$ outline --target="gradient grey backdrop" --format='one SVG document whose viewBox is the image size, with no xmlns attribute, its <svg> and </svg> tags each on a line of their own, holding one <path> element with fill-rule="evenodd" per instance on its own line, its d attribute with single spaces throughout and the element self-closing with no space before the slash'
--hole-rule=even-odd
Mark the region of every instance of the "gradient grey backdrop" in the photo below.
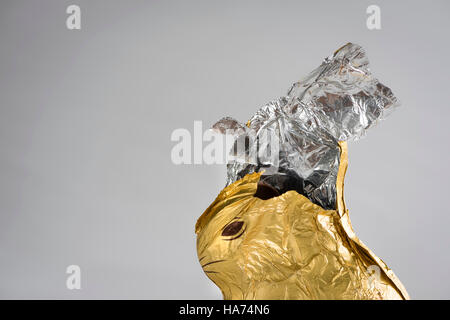
<svg viewBox="0 0 450 320">
<path fill-rule="evenodd" d="M 413 298 L 450 298 L 449 249 L 450 240 L 449 189 L 449 54 L 450 1 L 293 1 L 287 2 L 235 1 L 13 1 L 0 2 L 0 298 L 146 298 L 198 299 L 221 298 L 220 292 L 204 275 L 196 259 L 194 223 L 225 184 L 225 166 L 177 166 L 171 163 L 171 132 L 177 128 L 193 129 L 193 120 L 203 120 L 206 127 L 228 114 L 244 122 L 263 104 L 284 94 L 290 85 L 319 65 L 323 58 L 348 41 L 362 45 L 367 51 L 374 74 L 400 98 L 402 105 L 391 117 L 369 132 L 367 138 L 349 145 L 349 167 L 346 183 L 346 198 L 355 230 L 361 239 L 395 271 Z M 82 289 L 70 291 L 65 287 L 65 269 L 71 263 L 82 267 Z M 82 31 L 66 30 L 66 6 L 80 4 L 82 12 Z M 376 3 L 381 7 L 382 31 L 369 31 L 366 27 L 366 7 Z"/>
</svg>

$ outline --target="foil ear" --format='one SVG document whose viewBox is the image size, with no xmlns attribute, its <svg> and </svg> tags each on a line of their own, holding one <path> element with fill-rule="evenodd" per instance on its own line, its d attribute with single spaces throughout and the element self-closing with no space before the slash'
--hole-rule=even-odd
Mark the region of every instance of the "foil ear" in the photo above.
<svg viewBox="0 0 450 320">
<path fill-rule="evenodd" d="M 215 124 L 210 128 L 216 132 L 223 134 L 229 134 L 235 136 L 237 136 L 245 132 L 246 132 L 246 127 L 232 117 L 225 117 L 215 123 Z"/>
<path fill-rule="evenodd" d="M 374 77 L 370 71 L 368 58 L 362 47 L 356 44 L 349 43 L 339 49 L 332 55 L 324 60 L 322 64 L 305 78 L 294 84 L 288 92 L 286 113 L 309 124 L 311 132 L 320 129 L 326 131 L 338 141 L 356 140 L 365 135 L 368 129 L 387 116 L 394 109 L 399 106 L 399 102 L 390 89 Z"/>
<path fill-rule="evenodd" d="M 292 86 L 286 96 L 272 101 L 261 107 L 245 126 L 229 116 L 214 124 L 213 129 L 224 134 L 232 135 L 234 141 L 227 166 L 227 185 L 241 179 L 248 173 L 266 171 L 262 179 L 273 186 L 281 193 L 287 190 L 295 190 L 309 198 L 312 202 L 326 209 L 336 209 L 336 180 L 339 166 L 340 150 L 338 145 L 339 141 L 356 140 L 365 135 L 368 129 L 384 118 L 400 104 L 390 89 L 375 79 L 370 71 L 368 58 L 362 47 L 349 42 L 324 60 L 321 65 L 304 78 Z"/>
</svg>

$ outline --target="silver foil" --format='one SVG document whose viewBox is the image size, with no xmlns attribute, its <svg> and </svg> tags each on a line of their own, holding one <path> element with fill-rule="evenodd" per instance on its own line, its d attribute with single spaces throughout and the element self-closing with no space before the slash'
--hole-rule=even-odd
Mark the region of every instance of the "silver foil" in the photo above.
<svg viewBox="0 0 450 320">
<path fill-rule="evenodd" d="M 245 126 L 230 117 L 222 119 L 212 127 L 219 132 L 234 135 L 235 145 L 231 150 L 227 166 L 227 186 L 249 173 L 265 170 L 262 180 L 276 188 L 281 193 L 291 190 L 295 190 L 309 198 L 313 202 L 327 209 L 336 209 L 336 182 L 340 153 L 337 141 L 355 140 L 365 135 L 367 130 L 387 115 L 398 105 L 398 101 L 389 88 L 380 83 L 370 72 L 368 59 L 363 49 L 359 45 L 348 43 L 323 61 L 320 66 L 303 79 L 292 85 L 286 96 L 262 106 Z"/>
</svg>

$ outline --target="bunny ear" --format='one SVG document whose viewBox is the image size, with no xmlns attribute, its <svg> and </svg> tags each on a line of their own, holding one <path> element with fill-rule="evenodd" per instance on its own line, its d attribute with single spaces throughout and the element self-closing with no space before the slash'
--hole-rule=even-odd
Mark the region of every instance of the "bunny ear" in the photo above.
<svg viewBox="0 0 450 320">
<path fill-rule="evenodd" d="M 301 81 L 293 85 L 286 96 L 273 101 L 260 108 L 245 127 L 232 118 L 224 118 L 214 126 L 217 130 L 230 132 L 236 137 L 235 141 L 239 142 L 248 138 L 257 143 L 248 143 L 249 147 L 241 148 L 227 164 L 227 185 L 239 180 L 249 173 L 258 171 L 264 167 L 265 175 L 273 176 L 270 182 L 286 190 L 286 175 L 298 177 L 298 183 L 306 196 L 313 202 L 327 209 L 336 209 L 336 182 L 340 158 L 339 141 L 354 140 L 364 135 L 366 131 L 398 105 L 397 100 L 389 89 L 372 76 L 366 54 L 360 46 L 348 43 L 323 61 L 321 65 Z M 258 157 L 248 157 L 249 153 Z"/>
<path fill-rule="evenodd" d="M 213 125 L 211 129 L 222 134 L 229 134 L 235 136 L 237 136 L 245 132 L 247 128 L 239 122 L 233 118 L 229 117 L 224 117 Z"/>
<path fill-rule="evenodd" d="M 288 102 L 285 112 L 293 117 L 310 124 L 311 129 L 325 130 L 338 141 L 355 140 L 365 135 L 367 130 L 380 120 L 385 118 L 399 104 L 397 99 L 389 88 L 380 83 L 370 72 L 368 59 L 363 49 L 358 45 L 349 43 L 336 51 L 332 56 L 325 59 L 322 64 L 305 78 L 292 86 L 288 93 Z"/>
</svg>

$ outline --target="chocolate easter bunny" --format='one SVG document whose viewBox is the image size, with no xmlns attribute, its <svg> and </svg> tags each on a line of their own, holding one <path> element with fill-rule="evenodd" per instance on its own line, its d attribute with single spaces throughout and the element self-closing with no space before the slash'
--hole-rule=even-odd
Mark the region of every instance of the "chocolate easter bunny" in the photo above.
<svg viewBox="0 0 450 320">
<path fill-rule="evenodd" d="M 245 126 L 230 118 L 224 118 L 212 127 L 216 130 L 234 135 L 236 143 L 246 140 L 244 148 L 233 148 L 228 166 L 228 184 L 198 220 L 196 225 L 198 257 L 204 272 L 221 289 L 224 299 L 409 299 L 408 293 L 393 272 L 357 238 L 353 230 L 343 196 L 344 177 L 347 167 L 347 140 L 356 140 L 365 134 L 367 130 L 399 104 L 391 91 L 371 75 L 366 55 L 360 46 L 349 43 L 324 60 L 321 66 L 304 79 L 292 86 L 287 95 L 262 107 Z"/>
</svg>

